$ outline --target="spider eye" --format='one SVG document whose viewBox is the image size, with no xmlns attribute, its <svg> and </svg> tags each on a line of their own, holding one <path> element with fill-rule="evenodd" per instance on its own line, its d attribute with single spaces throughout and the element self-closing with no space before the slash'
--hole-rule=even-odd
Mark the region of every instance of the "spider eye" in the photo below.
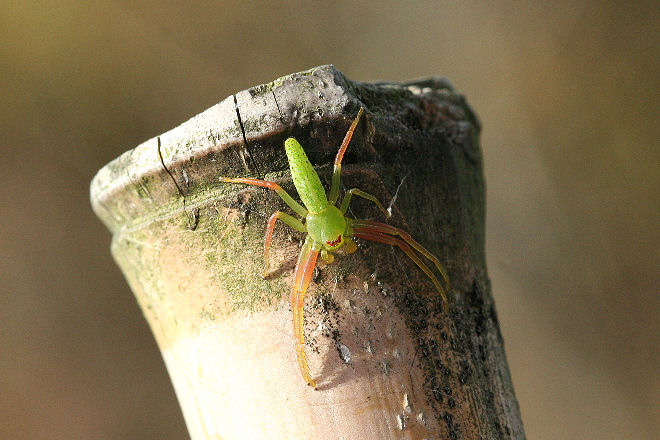
<svg viewBox="0 0 660 440">
<path fill-rule="evenodd" d="M 342 238 L 340 234 L 336 239 L 329 241 L 326 242 L 327 245 L 331 247 L 334 247 L 340 243 Z"/>
</svg>

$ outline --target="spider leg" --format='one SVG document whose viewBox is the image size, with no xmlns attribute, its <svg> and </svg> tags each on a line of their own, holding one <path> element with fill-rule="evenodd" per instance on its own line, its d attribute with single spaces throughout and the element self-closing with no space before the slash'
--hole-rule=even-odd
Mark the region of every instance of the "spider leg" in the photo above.
<svg viewBox="0 0 660 440">
<path fill-rule="evenodd" d="M 276 211 L 271 216 L 268 221 L 266 232 L 264 250 L 264 277 L 266 276 L 268 268 L 268 255 L 276 222 L 278 219 L 293 228 L 301 232 L 307 232 L 306 226 L 299 220 L 281 211 Z"/>
<path fill-rule="evenodd" d="M 391 216 L 390 212 L 387 211 L 376 197 L 361 190 L 357 188 L 352 188 L 346 192 L 341 204 L 340 210 L 343 215 L 347 210 L 351 200 L 352 195 L 356 195 L 371 201 L 382 211 L 386 218 L 392 217 Z"/>
<path fill-rule="evenodd" d="M 248 178 L 233 178 L 221 177 L 220 180 L 224 182 L 233 183 L 241 183 L 268 188 L 275 191 L 286 204 L 294 211 L 301 216 L 305 217 L 309 211 L 297 202 L 283 189 L 275 182 Z"/>
<path fill-rule="evenodd" d="M 340 184 L 341 164 L 343 157 L 357 125 L 364 112 L 364 108 L 360 108 L 359 112 L 349 128 L 338 151 L 335 159 L 330 192 L 329 197 L 329 204 L 335 205 L 339 196 Z"/>
<path fill-rule="evenodd" d="M 397 246 L 428 276 L 442 297 L 444 311 L 448 314 L 448 300 L 445 291 L 449 289 L 449 282 L 444 270 L 436 257 L 418 243 L 411 238 L 409 234 L 402 230 L 391 226 L 376 222 L 371 222 L 363 220 L 354 220 L 353 236 L 364 239 Z M 444 278 L 447 288 L 445 289 L 427 265 L 413 252 L 412 247 L 433 262 Z M 399 235 L 402 239 L 391 236 L 393 235 Z"/>
<path fill-rule="evenodd" d="M 373 221 L 356 219 L 352 219 L 351 221 L 354 229 L 358 230 L 362 228 L 366 228 L 374 232 L 378 232 L 393 235 L 398 235 L 407 243 L 424 256 L 433 262 L 437 269 L 439 271 L 448 287 L 449 289 L 450 281 L 443 267 L 438 258 L 411 237 L 410 234 L 403 230 L 387 224 Z"/>
<path fill-rule="evenodd" d="M 297 306 L 298 286 L 299 286 L 304 273 L 305 262 L 307 259 L 311 249 L 312 241 L 311 237 L 307 236 L 298 258 L 294 272 L 294 280 L 291 291 L 290 300 L 293 317 L 293 322 L 294 338 L 296 341 L 296 348 L 299 366 L 302 372 L 303 370 L 297 346 L 298 336 L 298 328 L 297 324 L 298 320 L 298 310 Z"/>
<path fill-rule="evenodd" d="M 315 389 L 316 384 L 311 377 L 305 352 L 304 323 L 303 309 L 304 303 L 304 297 L 307 291 L 316 263 L 319 252 L 318 248 L 314 244 L 311 238 L 308 236 L 302 249 L 295 270 L 295 281 L 292 288 L 291 297 L 291 303 L 293 314 L 294 335 L 296 339 L 296 351 L 299 368 L 306 382 Z"/>
</svg>

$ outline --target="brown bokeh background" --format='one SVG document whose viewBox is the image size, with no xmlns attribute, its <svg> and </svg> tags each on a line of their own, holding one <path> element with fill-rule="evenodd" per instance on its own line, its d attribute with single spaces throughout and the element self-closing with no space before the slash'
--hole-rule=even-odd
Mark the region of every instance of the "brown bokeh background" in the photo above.
<svg viewBox="0 0 660 440">
<path fill-rule="evenodd" d="M 239 90 L 321 64 L 332 63 L 355 80 L 403 80 L 430 75 L 447 76 L 475 108 L 483 124 L 482 142 L 488 190 L 487 254 L 506 350 L 529 439 L 653 439 L 660 430 L 660 252 L 659 20 L 658 3 L 575 0 L 520 2 L 441 1 L 279 2 L 34 1 L 11 0 L 0 5 L 0 339 L 0 439 L 180 439 L 188 437 L 163 363 L 140 311 L 109 252 L 110 234 L 91 213 L 87 188 L 95 171 L 124 151 L 175 126 Z"/>
</svg>

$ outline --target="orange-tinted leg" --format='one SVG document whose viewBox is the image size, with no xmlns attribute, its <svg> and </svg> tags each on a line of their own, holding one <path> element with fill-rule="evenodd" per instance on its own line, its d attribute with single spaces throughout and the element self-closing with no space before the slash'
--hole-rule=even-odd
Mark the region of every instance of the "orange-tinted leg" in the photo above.
<svg viewBox="0 0 660 440">
<path fill-rule="evenodd" d="M 268 268 L 268 258 L 269 250 L 276 222 L 278 219 L 297 230 L 301 232 L 307 232 L 305 225 L 297 219 L 281 211 L 276 211 L 271 216 L 267 224 L 264 249 L 264 276 L 265 278 Z"/>
<path fill-rule="evenodd" d="M 297 358 L 300 370 L 306 382 L 315 389 L 316 385 L 311 377 L 305 352 L 304 323 L 303 309 L 304 303 L 304 297 L 307 291 L 316 263 L 319 252 L 312 244 L 312 240 L 308 237 L 302 250 L 296 266 L 295 275 L 295 281 L 292 289 L 291 300 L 291 304 L 293 313 L 294 335 L 296 339 L 296 348 Z"/>
<path fill-rule="evenodd" d="M 297 202 L 284 190 L 275 182 L 248 178 L 233 178 L 221 177 L 220 180 L 224 182 L 233 183 L 240 183 L 268 188 L 274 190 L 291 209 L 304 218 L 309 211 Z"/>
<path fill-rule="evenodd" d="M 332 179 L 331 188 L 328 200 L 330 204 L 335 205 L 338 199 L 340 186 L 341 163 L 346 150 L 360 119 L 364 112 L 364 108 L 360 108 L 359 112 L 349 128 L 339 149 L 335 159 Z"/>
<path fill-rule="evenodd" d="M 425 257 L 432 261 L 442 276 L 447 286 L 447 290 L 449 289 L 450 281 L 444 269 L 438 258 L 411 237 L 410 234 L 403 230 L 387 224 L 373 221 L 356 219 L 352 220 L 352 224 L 356 231 L 366 227 L 368 231 L 378 232 L 391 235 L 398 235 L 406 242 Z"/>
<path fill-rule="evenodd" d="M 443 301 L 443 310 L 448 314 L 448 300 L 444 289 L 437 278 L 429 268 L 412 250 L 408 243 L 412 241 L 427 252 L 424 248 L 413 240 L 407 235 L 410 240 L 404 241 L 380 231 L 375 227 L 363 226 L 365 227 L 355 227 L 353 236 L 359 238 L 382 243 L 397 246 L 429 277 L 441 296 Z"/>
</svg>

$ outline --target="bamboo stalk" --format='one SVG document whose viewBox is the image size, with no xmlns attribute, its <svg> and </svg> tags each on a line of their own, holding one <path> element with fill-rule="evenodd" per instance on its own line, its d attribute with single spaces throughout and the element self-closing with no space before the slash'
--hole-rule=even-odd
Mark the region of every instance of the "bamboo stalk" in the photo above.
<svg viewBox="0 0 660 440">
<path fill-rule="evenodd" d="M 486 271 L 484 252 L 484 194 L 478 122 L 462 97 L 446 81 L 435 78 L 403 84 L 365 84 L 352 82 L 331 66 L 323 66 L 238 93 L 170 131 L 131 150 L 100 170 L 92 183 L 92 207 L 113 234 L 112 251 L 139 302 L 160 347 L 193 439 L 348 439 L 525 438 L 498 327 Z M 442 301 L 422 272 L 399 250 L 380 244 L 360 241 L 357 253 L 338 256 L 333 264 L 318 268 L 305 307 L 307 350 L 311 372 L 319 386 L 316 391 L 306 385 L 297 366 L 288 294 L 303 234 L 278 227 L 271 251 L 271 273 L 263 279 L 263 236 L 268 215 L 283 206 L 276 196 L 260 188 L 243 188 L 219 182 L 218 175 L 275 179 L 294 195 L 281 144 L 291 134 L 299 140 L 328 185 L 332 160 L 347 128 L 360 105 L 366 109 L 365 123 L 359 127 L 345 157 L 342 177 L 345 188 L 358 187 L 379 197 L 394 213 L 389 222 L 404 229 L 440 258 L 452 281 L 449 315 L 443 314 Z M 364 201 L 355 201 L 350 216 L 381 220 L 379 212 Z"/>
</svg>

